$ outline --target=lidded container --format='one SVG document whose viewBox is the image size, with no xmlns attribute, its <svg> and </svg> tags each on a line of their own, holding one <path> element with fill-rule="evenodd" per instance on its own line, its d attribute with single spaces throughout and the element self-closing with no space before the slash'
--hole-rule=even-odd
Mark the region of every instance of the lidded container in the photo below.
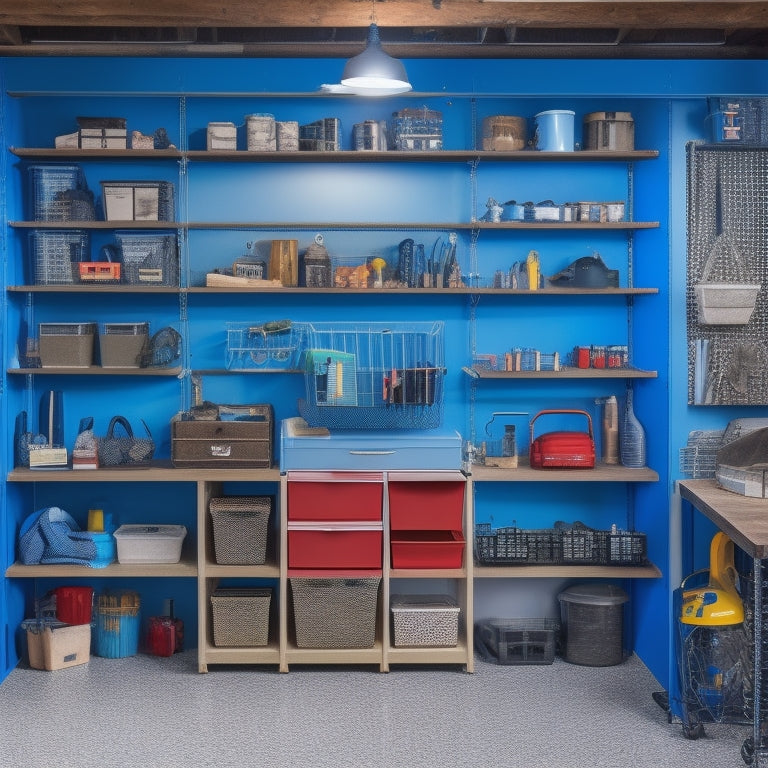
<svg viewBox="0 0 768 768">
<path fill-rule="evenodd" d="M 534 148 L 540 151 L 566 151 L 571 152 L 575 149 L 574 126 L 575 111 L 570 110 L 560 110 L 555 109 L 541 112 L 535 115 L 535 125 Z"/>
<path fill-rule="evenodd" d="M 634 121 L 630 112 L 610 112 L 595 112 L 586 114 L 583 119 L 584 149 L 591 150 L 634 151 Z"/>
<path fill-rule="evenodd" d="M 558 596 L 566 630 L 565 660 L 571 663 L 586 666 L 612 666 L 623 662 L 623 604 L 629 600 L 628 595 L 620 587 L 607 583 L 575 584 L 561 592 Z"/>
</svg>

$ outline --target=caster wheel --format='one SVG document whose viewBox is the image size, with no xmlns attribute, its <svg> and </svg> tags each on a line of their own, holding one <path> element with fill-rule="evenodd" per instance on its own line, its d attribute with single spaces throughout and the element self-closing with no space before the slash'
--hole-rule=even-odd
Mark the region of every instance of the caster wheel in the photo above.
<svg viewBox="0 0 768 768">
<path fill-rule="evenodd" d="M 682 724 L 682 730 L 684 737 L 690 740 L 696 740 L 705 735 L 704 726 L 700 723 L 695 723 L 691 724 Z"/>
</svg>

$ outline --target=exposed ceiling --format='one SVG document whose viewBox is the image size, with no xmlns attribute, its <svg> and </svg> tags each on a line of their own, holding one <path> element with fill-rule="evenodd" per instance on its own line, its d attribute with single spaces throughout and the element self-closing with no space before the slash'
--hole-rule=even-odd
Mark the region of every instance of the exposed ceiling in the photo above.
<svg viewBox="0 0 768 768">
<path fill-rule="evenodd" d="M 381 29 L 382 42 L 391 55 L 416 58 L 479 57 L 483 58 L 552 57 L 591 58 L 695 58 L 762 59 L 768 52 L 768 2 L 646 0 L 610 2 L 584 0 L 580 2 L 483 0 L 272 0 L 238 0 L 218 4 L 213 0 L 61 0 L 55 1 L 3 0 L 0 10 L 0 56 L 103 55 L 182 56 L 347 57 L 362 50 L 368 24 L 375 19 Z"/>
</svg>

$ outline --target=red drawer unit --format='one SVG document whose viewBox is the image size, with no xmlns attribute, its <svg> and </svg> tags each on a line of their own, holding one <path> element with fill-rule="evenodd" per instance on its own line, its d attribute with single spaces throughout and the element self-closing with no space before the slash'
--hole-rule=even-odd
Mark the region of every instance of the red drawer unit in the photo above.
<svg viewBox="0 0 768 768">
<path fill-rule="evenodd" d="M 442 480 L 425 478 L 425 474 L 390 473 L 388 489 L 390 527 L 392 531 L 459 531 L 463 528 L 462 524 L 466 483 L 464 477 L 455 473 L 449 473 L 447 478 Z"/>
<path fill-rule="evenodd" d="M 457 569 L 463 566 L 465 543 L 462 533 L 458 531 L 423 531 L 391 532 L 391 556 L 392 568 L 399 569 Z"/>
<path fill-rule="evenodd" d="M 381 521 L 383 501 L 383 475 L 379 473 L 321 472 L 290 472 L 288 476 L 288 521 L 317 521 L 321 522 L 360 521 Z"/>
<path fill-rule="evenodd" d="M 383 536 L 382 523 L 378 522 L 369 524 L 340 523 L 334 524 L 288 524 L 288 568 L 293 569 L 382 569 L 382 548 Z"/>
</svg>

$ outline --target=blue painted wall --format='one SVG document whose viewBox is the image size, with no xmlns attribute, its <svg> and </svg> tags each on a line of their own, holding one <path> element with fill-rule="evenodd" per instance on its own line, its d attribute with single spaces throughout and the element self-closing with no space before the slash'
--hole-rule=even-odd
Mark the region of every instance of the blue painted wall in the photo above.
<svg viewBox="0 0 768 768">
<path fill-rule="evenodd" d="M 341 117 L 347 149 L 353 122 L 386 118 L 397 108 L 425 104 L 444 113 L 445 149 L 473 148 L 479 140 L 472 126 L 489 114 L 532 115 L 544 109 L 573 109 L 578 115 L 603 109 L 631 111 L 636 123 L 636 148 L 660 150 L 660 158 L 633 164 L 634 217 L 661 222 L 659 229 L 637 232 L 632 238 L 635 285 L 659 287 L 659 294 L 634 300 L 631 331 L 626 325 L 624 300 L 594 304 L 579 298 L 536 300 L 483 297 L 475 310 L 461 297 L 342 297 L 335 306 L 323 296 L 258 296 L 248 304 L 220 296 L 189 295 L 190 335 L 186 364 L 196 369 L 222 366 L 225 322 L 289 316 L 297 320 L 445 320 L 447 341 L 446 424 L 475 439 L 494 410 L 534 410 L 561 405 L 595 408 L 594 398 L 618 391 L 615 384 L 487 382 L 473 391 L 461 372 L 473 343 L 467 327 L 473 311 L 477 319 L 477 352 L 497 352 L 517 343 L 564 351 L 578 343 L 608 343 L 631 335 L 636 363 L 658 371 L 658 378 L 635 384 L 636 410 L 648 434 L 648 460 L 661 479 L 628 495 L 623 487 L 525 484 L 496 484 L 478 489 L 477 518 L 544 528 L 559 519 L 580 519 L 601 526 L 617 521 L 629 502 L 636 529 L 648 532 L 649 556 L 662 570 L 662 579 L 621 583 L 630 593 L 629 642 L 664 686 L 672 666 L 669 637 L 672 626 L 670 594 L 684 571 L 706 559 L 706 525 L 685 526 L 684 562 L 678 552 L 682 526 L 672 498 L 679 449 L 693 428 L 721 428 L 734 409 L 687 407 L 685 325 L 685 142 L 706 137 L 707 95 L 765 95 L 767 62 L 649 61 L 406 61 L 409 77 L 423 96 L 378 100 L 257 97 L 259 93 L 312 93 L 323 83 L 337 82 L 344 63 L 336 60 L 0 58 L 0 215 L 4 221 L 24 218 L 23 169 L 7 146 L 50 146 L 55 135 L 73 131 L 76 114 L 129 115 L 129 127 L 147 131 L 163 125 L 178 145 L 203 149 L 205 124 L 214 119 L 242 123 L 244 115 L 259 111 L 306 122 L 330 115 Z M 492 164 L 479 168 L 475 199 L 471 195 L 471 169 L 454 164 L 395 164 L 382 167 L 269 164 L 248 175 L 203 162 L 190 165 L 189 194 L 178 199 L 180 215 L 193 219 L 462 221 L 485 212 L 485 199 L 623 199 L 626 187 L 625 168 L 609 164 L 589 171 L 573 164 Z M 115 378 L 66 381 L 67 436 L 72 441 L 79 417 L 91 414 L 103 423 L 118 410 L 133 418 L 146 417 L 157 439 L 159 456 L 169 456 L 167 420 L 188 396 L 183 385 L 160 380 L 142 385 L 140 400 L 134 387 Z M 536 247 L 546 274 L 553 274 L 575 258 L 596 249 L 625 273 L 626 236 L 553 233 L 512 238 L 484 231 L 478 243 L 478 270 L 484 279 Z M 218 402 L 274 402 L 278 419 L 293 414 L 303 386 L 299 377 L 209 377 L 205 397 Z M 476 616 L 518 610 L 522 616 L 556 612 L 555 594 L 566 582 L 546 580 L 477 584 Z M 108 314 L 115 321 L 149 317 L 157 328 L 180 317 L 175 302 L 147 296 L 141 308 L 91 297 L 88 304 L 40 302 L 34 321 L 79 321 Z M 56 484 L 34 489 L 6 483 L 0 489 L 0 567 L 13 562 L 17 525 L 30 511 L 58 500 Z M 183 275 L 187 285 L 199 284 L 205 270 L 241 255 L 247 237 L 240 231 L 194 232 L 187 246 L 196 261 Z M 0 594 L 0 676 L 16 664 L 18 621 L 29 609 L 33 586 L 6 579 Z M 354 257 L 375 248 L 386 254 L 406 234 L 328 232 L 325 241 L 333 254 Z M 1 422 L 9 426 L 20 408 L 32 409 L 45 382 L 28 387 L 17 377 L 3 376 Z M 0 228 L 0 254 L 6 284 L 22 283 L 23 242 L 4 226 Z M 22 298 L 3 293 L 3 350 L 12 350 L 19 319 L 30 314 Z M 89 186 L 97 191 L 101 180 L 125 176 L 124 163 L 87 164 Z M 181 604 L 188 612 L 188 637 L 194 637 L 195 587 L 192 580 L 177 585 Z M 66 491 L 67 502 L 86 511 L 98 486 Z M 133 161 L 130 178 L 156 178 L 159 164 Z M 3 473 L 12 466 L 11 429 L 0 443 Z M 224 172 L 233 185 L 222 194 L 201 193 Z M 464 269 L 469 269 L 471 243 L 460 233 L 459 251 Z M 437 234 L 415 230 L 412 235 L 431 247 Z M 177 170 L 171 165 L 161 171 L 174 181 Z M 315 232 L 300 233 L 304 247 Z M 176 503 L 173 514 L 191 515 Z M 191 95 L 180 109 L 179 94 Z"/>
</svg>

